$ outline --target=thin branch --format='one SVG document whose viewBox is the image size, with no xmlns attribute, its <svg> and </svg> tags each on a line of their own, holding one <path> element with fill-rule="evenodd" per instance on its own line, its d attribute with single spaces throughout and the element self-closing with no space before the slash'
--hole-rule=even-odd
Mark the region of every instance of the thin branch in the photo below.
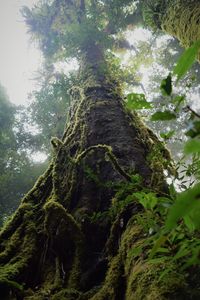
<svg viewBox="0 0 200 300">
<path fill-rule="evenodd" d="M 187 106 L 185 107 L 197 117 L 200 118 L 200 114 L 199 114 L 192 109 L 188 104 Z"/>
</svg>

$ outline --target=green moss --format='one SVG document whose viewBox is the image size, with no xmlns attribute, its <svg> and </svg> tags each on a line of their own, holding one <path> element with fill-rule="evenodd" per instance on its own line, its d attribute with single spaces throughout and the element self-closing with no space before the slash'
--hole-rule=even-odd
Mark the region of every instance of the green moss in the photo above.
<svg viewBox="0 0 200 300">
<path fill-rule="evenodd" d="M 25 298 L 35 300 L 55 299 L 106 300 L 116 300 L 120 292 L 125 293 L 124 279 L 127 281 L 127 300 L 131 292 L 141 296 L 140 283 L 142 287 L 149 284 L 151 295 L 156 291 L 158 276 L 153 278 L 151 266 L 144 261 L 146 268 L 144 273 L 132 271 L 137 269 L 139 263 L 128 254 L 134 245 L 136 247 L 144 242 L 144 234 L 140 225 L 136 223 L 136 218 L 131 219 L 122 237 L 115 234 L 115 230 L 111 231 L 110 244 L 117 238 L 115 253 L 109 253 L 110 262 L 105 280 L 101 286 L 93 288 L 84 294 L 79 291 L 82 272 L 82 265 L 84 246 L 84 238 L 79 224 L 66 208 L 70 202 L 75 188 L 81 195 L 82 191 L 79 187 L 78 177 L 77 173 L 81 162 L 92 152 L 100 150 L 105 156 L 105 160 L 109 160 L 113 168 L 128 181 L 132 179 L 121 167 L 110 146 L 101 144 L 86 148 L 85 138 L 86 132 L 87 114 L 93 106 L 107 105 L 105 101 L 95 103 L 84 95 L 95 92 L 95 88 L 102 87 L 93 81 L 87 83 L 86 89 L 78 94 L 78 98 L 73 115 L 74 123 L 70 124 L 62 141 L 55 138 L 51 140 L 56 152 L 49 168 L 23 200 L 23 203 L 11 222 L 4 230 L 2 238 L 10 237 L 9 241 L 5 241 L 5 252 L 1 253 L 3 261 L 8 258 L 8 262 L 1 269 L 0 282 L 7 284 L 8 289 L 12 288 L 10 282 L 15 282 L 24 271 L 31 272 L 30 267 L 36 260 L 40 268 L 39 276 L 40 284 L 34 295 L 32 290 L 27 291 Z M 149 159 L 149 164 L 154 162 L 151 168 L 156 168 L 154 159 L 156 146 L 160 145 L 158 140 L 139 120 L 135 114 L 134 122 L 129 118 L 131 125 L 136 128 L 139 144 L 143 144 L 148 154 L 153 156 Z M 45 245 L 44 254 L 35 259 L 36 248 L 44 241 Z M 82 215 L 87 215 L 87 208 L 81 207 L 76 212 L 77 220 L 82 219 Z M 69 152 L 75 144 L 75 149 L 71 158 Z M 148 279 L 151 274 L 153 282 L 150 286 Z M 77 146 L 74 137 L 81 140 Z M 157 266 L 159 276 L 161 267 Z M 45 189 L 50 190 L 47 194 Z"/>
<path fill-rule="evenodd" d="M 124 233 L 123 234 L 121 239 L 120 250 L 122 256 L 124 261 L 128 258 L 128 254 L 129 252 L 132 248 L 138 241 L 138 240 L 142 239 L 143 235 L 143 229 L 141 225 L 138 225 L 136 219 L 137 215 L 131 218 Z"/>
<path fill-rule="evenodd" d="M 83 107 L 85 104 L 85 99 L 84 91 L 78 87 L 77 86 L 78 92 L 78 96 L 79 98 L 75 100 L 74 107 L 73 120 L 72 125 L 73 123 L 73 127 L 69 122 L 69 125 L 67 129 L 66 130 L 67 134 L 64 134 L 63 140 L 65 141 L 63 142 L 65 146 L 69 145 L 75 135 L 77 130 L 80 125 L 80 116 L 83 109 Z"/>
<path fill-rule="evenodd" d="M 10 299 L 10 296 L 12 292 L 12 296 L 22 297 L 24 293 L 24 289 L 22 285 L 21 285 L 15 281 L 8 280 L 6 279 L 1 279 L 0 277 L 0 283 L 1 299 Z"/>
<path fill-rule="evenodd" d="M 120 285 L 120 281 L 122 277 L 123 273 L 123 268 L 122 261 L 120 255 L 116 255 L 111 261 L 110 264 L 104 283 L 102 287 L 90 300 L 113 300 L 117 299 L 118 292 Z"/>
<path fill-rule="evenodd" d="M 167 167 L 171 164 L 172 160 L 169 153 L 161 142 L 157 142 L 156 144 L 153 144 L 149 153 L 147 156 L 147 161 L 153 172 L 152 171 L 151 184 L 149 184 L 153 187 L 157 187 L 157 189 L 158 189 L 163 186 L 164 178 L 164 170 L 169 168 Z"/>
<path fill-rule="evenodd" d="M 2 231 L 2 236 L 8 239 L 3 242 L 4 247 L 4 251 L 1 252 L 0 257 L 0 263 L 4 263 L 4 264 L 8 262 L 16 252 L 18 252 L 21 247 L 21 244 L 24 243 L 25 247 L 23 250 L 24 253 L 27 249 L 27 248 L 32 247 L 32 243 L 31 242 L 29 246 L 25 240 L 30 239 L 33 235 L 33 231 L 35 234 L 35 226 L 32 220 L 33 218 L 33 207 L 29 204 L 21 204 L 19 208 L 16 212 L 13 217 Z M 30 237 L 25 236 L 25 232 L 30 233 Z"/>
<path fill-rule="evenodd" d="M 48 179 L 51 179 L 53 166 L 53 161 L 52 161 L 47 169 L 44 173 L 44 174 L 40 176 L 31 190 L 26 194 L 22 200 L 22 204 L 28 203 L 29 204 L 31 203 L 35 205 L 38 201 L 43 199 L 42 196 L 44 195 L 44 191 L 46 192 L 47 187 L 50 188 L 51 184 L 51 180 Z"/>
<path fill-rule="evenodd" d="M 28 289 L 28 290 L 24 292 L 24 295 L 23 300 L 41 300 L 52 299 L 50 298 L 51 296 L 51 291 L 47 289 L 45 291 L 45 289 L 37 291 L 33 291 L 30 289 Z"/>
<path fill-rule="evenodd" d="M 18 283 L 18 279 L 24 271 L 28 270 L 30 261 L 31 261 L 35 253 L 36 249 L 36 240 L 37 234 L 35 225 L 34 220 L 34 213 L 33 206 L 27 203 L 23 203 L 16 212 L 13 217 L 2 231 L 1 236 L 5 241 L 1 244 L 4 248 L 0 255 L 0 284 L 6 292 L 12 291 L 15 295 L 21 293 L 23 289 L 21 285 Z"/>
<path fill-rule="evenodd" d="M 17 282 L 15 285 L 15 279 L 17 279 L 24 270 L 29 268 L 29 264 L 35 252 L 36 246 L 36 237 L 34 228 L 33 227 L 31 231 L 31 226 L 25 228 L 24 233 L 25 237 L 24 237 L 23 241 L 22 238 L 20 239 L 21 245 L 18 244 L 18 252 L 13 258 L 9 260 L 9 262 L 0 267 L 0 284 L 7 285 L 7 288 L 13 290 L 17 289 L 21 289 Z"/>
<path fill-rule="evenodd" d="M 84 293 L 80 296 L 80 300 L 88 300 L 92 298 L 95 294 L 97 294 L 100 289 L 100 286 L 97 286 Z"/>
<path fill-rule="evenodd" d="M 112 165 L 116 171 L 126 179 L 126 180 L 131 181 L 131 176 L 125 172 L 121 166 L 120 165 L 115 155 L 113 154 L 112 147 L 107 145 L 102 144 L 98 144 L 90 147 L 86 149 L 78 155 L 76 159 L 76 163 L 78 163 L 85 157 L 90 153 L 96 150 L 101 149 L 105 151 L 105 154 L 108 158 L 111 161 Z"/>
<path fill-rule="evenodd" d="M 157 190 L 157 191 L 162 190 L 165 181 L 164 174 L 164 170 L 167 169 L 170 174 L 174 174 L 175 170 L 170 152 L 165 146 L 152 131 L 151 129 L 147 127 L 136 112 L 131 113 L 127 111 L 125 106 L 124 108 L 127 112 L 127 117 L 130 121 L 130 125 L 132 125 L 136 129 L 138 138 L 135 139 L 136 143 L 138 140 L 138 144 L 143 144 L 143 148 L 145 149 L 146 155 L 146 160 L 148 164 L 152 171 L 152 175 L 149 184 L 150 188 Z"/>
<path fill-rule="evenodd" d="M 193 290 L 188 282 L 188 275 L 186 271 L 181 269 L 179 263 L 173 259 L 174 255 L 174 249 L 168 247 L 169 252 L 161 254 L 160 254 L 152 259 L 149 258 L 149 252 L 157 238 L 149 235 L 148 230 L 143 229 L 145 224 L 138 221 L 138 217 L 141 216 L 144 222 L 148 221 L 148 212 L 140 211 L 130 219 L 123 233 L 120 238 L 112 228 L 110 236 L 111 243 L 118 237 L 118 248 L 113 252 L 106 248 L 106 254 L 111 253 L 111 255 L 118 253 L 113 259 L 111 256 L 111 263 L 104 283 L 97 294 L 92 299 L 96 300 L 111 299 L 117 299 L 116 286 L 116 282 L 125 278 L 126 282 L 124 290 L 124 299 L 131 300 L 165 300 L 169 299 L 171 300 L 192 299 L 194 294 L 194 299 L 198 299 L 199 295 L 198 288 L 194 292 Z M 114 269 L 116 277 L 114 275 L 113 277 Z M 147 215 L 147 220 L 145 218 Z"/>
<path fill-rule="evenodd" d="M 76 249 L 73 260 L 72 267 L 72 268 L 69 275 L 68 281 L 68 285 L 70 288 L 79 289 L 79 285 L 81 276 L 81 264 L 82 254 L 82 250 L 81 243 L 78 247 L 78 245 L 76 245 Z"/>
<path fill-rule="evenodd" d="M 46 300 L 48 296 L 48 294 L 35 293 L 35 294 L 31 296 L 31 295 L 26 296 L 22 299 L 27 300 Z"/>
<path fill-rule="evenodd" d="M 81 295 L 81 293 L 74 289 L 64 289 L 60 291 L 53 296 L 52 297 L 51 299 L 54 300 L 79 300 Z"/>
<path fill-rule="evenodd" d="M 78 237 L 79 237 L 79 239 L 81 234 L 79 225 L 76 222 L 72 215 L 68 214 L 65 209 L 60 203 L 55 201 L 52 197 L 44 206 L 45 216 L 45 220 L 44 225 L 45 223 L 45 229 L 47 233 L 47 234 L 51 235 L 55 233 L 55 229 L 56 230 L 58 235 L 58 231 L 69 231 L 70 234 L 73 235 L 74 239 Z"/>
<path fill-rule="evenodd" d="M 15 250 L 18 248 L 21 243 L 22 227 L 23 226 L 21 226 L 17 228 L 11 237 L 7 242 L 6 245 L 5 250 L 0 253 L 0 263 L 8 261 L 10 257 L 15 254 Z"/>
<path fill-rule="evenodd" d="M 54 238 L 59 239 L 59 243 L 62 244 L 63 250 L 64 250 L 66 246 L 73 244 L 75 249 L 72 257 L 70 257 L 70 263 L 72 267 L 68 275 L 68 284 L 71 288 L 75 288 L 79 285 L 79 281 L 81 266 L 82 250 L 83 242 L 83 238 L 80 227 L 75 220 L 72 215 L 68 214 L 65 209 L 62 205 L 51 198 L 44 206 L 45 214 L 45 230 L 47 234 L 53 242 Z M 59 262 L 59 248 L 57 253 L 58 257 L 56 260 L 56 269 L 55 280 L 54 284 L 57 285 L 60 283 L 60 267 L 63 262 L 62 259 Z"/>
<path fill-rule="evenodd" d="M 130 220 L 122 236 L 119 248 L 119 252 L 121 255 L 121 259 L 124 266 L 124 275 L 126 279 L 126 286 L 125 299 L 130 300 L 151 300 L 182 299 L 181 297 L 186 293 L 187 289 L 186 279 L 184 273 L 182 274 L 177 266 L 170 257 L 165 257 L 158 260 L 152 261 L 148 258 L 148 253 L 149 247 L 147 242 L 149 237 L 144 232 L 142 226 L 137 224 L 137 214 L 130 219 Z M 141 247 L 142 250 L 135 255 L 133 254 L 133 250 Z"/>
<path fill-rule="evenodd" d="M 51 140 L 51 144 L 55 153 L 57 153 L 62 146 L 63 146 L 63 142 L 59 139 L 56 137 L 52 137 Z"/>
<path fill-rule="evenodd" d="M 165 13 L 162 18 L 162 30 L 166 31 L 168 34 L 172 35 L 178 39 L 184 47 L 188 48 L 196 41 L 200 40 L 200 25 L 199 27 L 200 10 L 199 1 L 189 0 L 187 1 L 177 0 L 170 3 L 172 4 L 167 5 L 167 9 Z M 200 60 L 200 52 L 197 59 Z"/>
<path fill-rule="evenodd" d="M 163 0 L 150 0 L 144 1 L 143 10 L 143 18 L 146 24 L 154 29 L 161 29 L 165 31 L 169 34 L 177 38 L 181 42 L 182 46 L 187 48 L 191 46 L 194 42 L 200 40 L 200 25 L 199 27 L 200 10 L 199 1 L 193 0 L 171 0 L 167 1 Z M 200 52 L 197 59 L 200 60 Z"/>
<path fill-rule="evenodd" d="M 129 272 L 127 275 L 127 282 L 126 299 L 133 300 L 137 299 L 140 300 L 146 299 L 147 300 L 153 300 L 176 299 L 173 295 L 178 291 L 182 291 L 182 296 L 184 293 L 184 291 L 187 287 L 184 276 L 178 272 L 174 270 L 174 266 L 168 262 L 157 263 L 150 263 L 142 261 L 138 261 L 130 268 L 129 266 Z M 170 269 L 166 276 L 161 277 L 161 275 L 165 269 Z"/>
<path fill-rule="evenodd" d="M 16 229 L 21 223 L 23 219 L 24 214 L 31 210 L 32 210 L 32 205 L 27 203 L 22 203 L 13 215 L 5 225 L 2 229 L 0 233 L 0 240 L 3 239 L 7 239 Z"/>
</svg>

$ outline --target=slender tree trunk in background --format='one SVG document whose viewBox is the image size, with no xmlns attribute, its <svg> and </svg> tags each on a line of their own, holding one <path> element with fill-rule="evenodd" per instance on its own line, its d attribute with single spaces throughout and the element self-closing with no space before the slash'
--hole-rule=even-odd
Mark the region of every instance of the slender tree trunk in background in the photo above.
<svg viewBox="0 0 200 300">
<path fill-rule="evenodd" d="M 71 91 L 74 105 L 71 111 L 70 120 L 65 130 L 62 142 L 56 138 L 51 139 L 54 152 L 54 157 L 46 173 L 39 178 L 35 186 L 24 198 L 22 203 L 10 222 L 4 228 L 0 235 L 0 286 L 2 299 L 83 299 L 103 300 L 138 299 L 181 299 L 190 292 L 182 275 L 172 266 L 164 281 L 159 281 L 159 271 L 167 265 L 159 263 L 152 266 L 145 262 L 130 257 L 129 253 L 133 246 L 145 243 L 145 236 L 141 225 L 137 224 L 136 217 L 144 213 L 142 207 L 134 200 L 116 213 L 112 217 L 108 215 L 109 209 L 113 207 L 115 199 L 116 185 L 123 182 L 133 191 L 140 191 L 144 188 L 148 188 L 160 195 L 166 191 L 163 174 L 163 168 L 167 168 L 170 159 L 166 150 L 151 131 L 144 126 L 135 113 L 132 115 L 125 110 L 118 84 L 109 75 L 109 71 L 100 48 L 95 45 L 90 45 L 89 50 L 85 49 L 85 55 L 82 61 L 80 86 L 74 87 Z M 134 183 L 134 174 L 140 174 L 143 181 L 139 184 Z M 127 196 L 125 188 L 121 197 Z M 95 214 L 100 214 L 100 218 L 94 218 Z"/>
</svg>

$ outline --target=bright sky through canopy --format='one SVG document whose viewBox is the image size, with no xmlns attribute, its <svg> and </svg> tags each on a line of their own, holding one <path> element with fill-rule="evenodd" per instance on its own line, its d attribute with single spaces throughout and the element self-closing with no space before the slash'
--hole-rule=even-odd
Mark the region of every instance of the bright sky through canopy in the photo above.
<svg viewBox="0 0 200 300">
<path fill-rule="evenodd" d="M 35 44 L 30 42 L 30 35 L 26 32 L 28 31 L 20 11 L 23 6 L 31 7 L 39 1 L 37 0 L 0 0 L 0 83 L 5 87 L 11 102 L 15 104 L 25 104 L 28 98 L 28 94 L 35 88 L 36 82 L 33 78 L 37 77 L 37 71 L 41 65 L 42 61 L 42 55 Z M 144 39 L 146 38 L 146 32 L 139 30 L 134 35 L 134 39 L 133 36 L 129 36 L 130 41 L 131 40 L 135 40 L 136 37 Z M 73 61 L 71 66 L 67 65 L 67 69 L 71 69 L 75 68 L 76 63 Z"/>
<path fill-rule="evenodd" d="M 36 0 L 0 0 L 0 82 L 6 89 L 10 99 L 10 101 L 16 104 L 24 104 L 27 100 L 27 96 L 30 91 L 34 89 L 35 83 L 33 79 L 34 78 L 42 60 L 41 53 L 30 41 L 30 35 L 27 34 L 27 29 L 20 12 L 20 8 L 25 5 L 30 7 L 38 1 Z"/>
</svg>

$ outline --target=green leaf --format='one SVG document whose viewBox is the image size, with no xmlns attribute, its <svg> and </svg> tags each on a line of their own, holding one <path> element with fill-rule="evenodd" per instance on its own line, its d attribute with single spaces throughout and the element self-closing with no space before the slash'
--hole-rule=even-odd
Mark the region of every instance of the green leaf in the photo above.
<svg viewBox="0 0 200 300">
<path fill-rule="evenodd" d="M 174 75 L 177 75 L 177 82 L 182 78 L 191 67 L 195 60 L 197 55 L 200 48 L 200 41 L 196 41 L 191 47 L 184 51 L 184 52 L 180 58 L 179 59 L 173 71 Z"/>
<path fill-rule="evenodd" d="M 185 225 L 186 225 L 191 232 L 195 230 L 196 229 L 200 229 L 200 216 L 199 218 L 200 212 L 200 205 L 198 206 L 197 206 L 192 210 L 183 218 L 184 220 Z"/>
<path fill-rule="evenodd" d="M 143 251 L 143 249 L 140 245 L 140 247 L 136 247 L 131 249 L 128 253 L 128 257 L 136 257 L 140 255 Z"/>
<path fill-rule="evenodd" d="M 173 260 L 176 260 L 186 256 L 190 253 L 191 250 L 189 249 L 187 244 L 184 243 L 180 248 L 176 254 L 173 258 Z"/>
<path fill-rule="evenodd" d="M 175 96 L 172 100 L 173 103 L 177 105 L 180 105 L 185 99 L 185 95 L 179 95 Z"/>
<path fill-rule="evenodd" d="M 142 204 L 145 209 L 148 209 L 153 210 L 153 208 L 157 205 L 158 201 L 158 199 L 155 194 L 156 193 L 147 193 L 147 194 L 143 192 L 139 192 L 132 194 L 139 200 L 140 204 Z"/>
<path fill-rule="evenodd" d="M 149 258 L 150 259 L 152 259 L 154 256 L 159 250 L 162 244 L 163 245 L 165 243 L 168 237 L 163 235 L 161 235 L 155 243 L 150 253 Z"/>
<path fill-rule="evenodd" d="M 196 136 L 200 135 L 200 121 L 193 121 L 192 125 L 193 127 L 188 130 L 185 134 L 187 136 L 189 136 L 193 138 L 198 137 Z"/>
<path fill-rule="evenodd" d="M 185 154 L 189 154 L 200 153 L 200 140 L 194 139 L 187 141 L 185 145 L 184 150 Z"/>
<path fill-rule="evenodd" d="M 164 264 L 162 263 L 166 262 L 166 256 L 161 257 L 152 259 L 148 259 L 148 264 Z"/>
<path fill-rule="evenodd" d="M 196 184 L 194 187 L 187 190 L 179 194 L 174 204 L 169 211 L 166 222 L 165 227 L 168 231 L 176 227 L 177 222 L 182 218 L 184 218 L 186 222 L 186 226 L 190 227 L 190 229 L 192 228 L 191 224 L 188 223 L 188 218 L 185 217 L 188 216 L 195 216 L 195 218 L 191 218 L 190 222 L 192 219 L 194 223 L 196 219 L 196 215 L 198 215 L 198 220 L 200 219 L 199 217 L 200 213 L 200 184 Z M 199 224 L 199 220 L 197 224 L 197 222 L 195 222 L 195 227 L 200 225 Z"/>
<path fill-rule="evenodd" d="M 159 253 L 169 253 L 170 252 L 168 248 L 161 247 L 156 251 Z"/>
<path fill-rule="evenodd" d="M 185 135 L 190 137 L 193 138 L 194 138 L 198 135 L 195 130 L 191 129 L 189 129 L 185 134 Z"/>
<path fill-rule="evenodd" d="M 187 215 L 183 218 L 184 220 L 184 222 L 187 227 L 191 232 L 195 230 L 195 226 L 193 221 L 192 221 L 190 216 L 188 215 Z"/>
<path fill-rule="evenodd" d="M 170 121 L 168 120 L 176 119 L 176 114 L 171 112 L 172 111 L 169 111 L 167 110 L 163 112 L 159 111 L 155 113 L 151 116 L 151 121 Z"/>
<path fill-rule="evenodd" d="M 168 140 L 169 139 L 174 135 L 175 131 L 173 130 L 170 131 L 165 133 L 163 132 L 160 133 L 160 135 L 163 139 Z"/>
<path fill-rule="evenodd" d="M 139 109 L 150 109 L 152 108 L 152 104 L 149 102 L 147 102 L 147 101 L 144 94 L 142 94 L 132 93 L 127 96 L 127 98 L 128 100 L 126 105 L 128 109 L 132 110 Z"/>
<path fill-rule="evenodd" d="M 159 277 L 158 281 L 161 281 L 163 278 L 164 277 L 167 275 L 168 277 L 168 274 L 173 270 L 171 268 L 168 268 L 164 269 L 163 273 L 162 271 Z"/>
<path fill-rule="evenodd" d="M 172 92 L 172 78 L 170 73 L 165 80 L 164 78 L 161 82 L 160 88 L 163 95 L 164 96 L 170 96 Z"/>
</svg>

